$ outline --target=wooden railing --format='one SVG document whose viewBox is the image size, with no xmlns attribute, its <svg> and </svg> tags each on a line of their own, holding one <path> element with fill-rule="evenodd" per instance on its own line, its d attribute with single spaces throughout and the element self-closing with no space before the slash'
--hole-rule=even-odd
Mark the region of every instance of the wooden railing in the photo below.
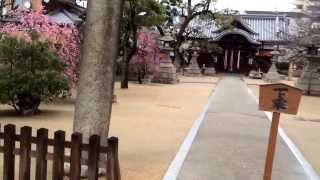
<svg viewBox="0 0 320 180">
<path fill-rule="evenodd" d="M 66 176 L 70 178 L 70 180 L 79 180 L 81 173 L 81 166 L 85 165 L 88 167 L 87 172 L 87 176 L 88 180 L 98 180 L 98 167 L 106 169 L 106 180 L 121 180 L 118 156 L 118 139 L 114 137 L 108 138 L 108 146 L 100 146 L 100 137 L 96 135 L 91 136 L 89 139 L 89 144 L 82 143 L 82 135 L 79 133 L 73 133 L 71 137 L 71 141 L 65 141 L 65 131 L 55 131 L 53 139 L 48 138 L 48 129 L 38 129 L 36 137 L 32 137 L 32 128 L 27 126 L 20 128 L 20 135 L 16 133 L 16 129 L 15 125 L 9 124 L 4 127 L 4 131 L 0 131 L 0 139 L 3 140 L 3 146 L 0 146 L 0 150 L 3 154 L 3 180 L 11 180 L 18 179 L 15 175 L 15 155 L 19 156 L 19 180 L 31 180 L 29 179 L 44 180 L 49 179 L 47 172 L 47 161 L 52 159 L 52 173 L 51 175 L 53 180 L 62 180 Z M 70 164 L 70 172 L 65 175 L 64 166 L 65 162 Z M 31 166 L 35 166 L 35 177 L 30 177 Z M 36 158 L 35 164 L 31 164 L 31 158 Z M 53 147 L 53 152 L 48 152 L 49 146 Z M 16 142 L 19 142 L 19 146 L 15 146 Z M 35 145 L 35 149 L 31 148 L 34 143 Z"/>
</svg>

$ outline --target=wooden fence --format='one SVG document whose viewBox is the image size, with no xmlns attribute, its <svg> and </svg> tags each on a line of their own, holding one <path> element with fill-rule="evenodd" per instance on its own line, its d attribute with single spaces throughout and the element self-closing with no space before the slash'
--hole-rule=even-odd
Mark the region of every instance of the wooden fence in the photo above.
<svg viewBox="0 0 320 180">
<path fill-rule="evenodd" d="M 118 156 L 118 139 L 114 137 L 108 138 L 108 146 L 100 146 L 100 137 L 96 135 L 91 136 L 89 139 L 89 144 L 82 143 L 82 135 L 79 133 L 72 134 L 71 141 L 65 141 L 65 131 L 55 131 L 53 139 L 48 138 L 48 129 L 38 129 L 36 137 L 32 137 L 32 128 L 26 126 L 21 128 L 20 135 L 16 133 L 16 129 L 15 125 L 9 124 L 4 127 L 4 131 L 0 131 L 0 140 L 3 140 L 3 146 L 0 146 L 0 150 L 3 154 L 3 180 L 15 180 L 15 155 L 20 156 L 19 161 L 19 180 L 28 180 L 32 179 L 41 180 L 45 180 L 48 178 L 47 169 L 47 161 L 52 159 L 52 180 L 62 180 L 65 176 L 69 176 L 70 180 L 79 180 L 81 172 L 81 165 L 88 165 L 88 180 L 98 180 L 98 169 L 101 167 L 106 169 L 106 180 L 121 180 Z M 36 158 L 35 165 L 35 178 L 30 178 L 31 164 L 31 159 L 32 157 Z M 70 163 L 70 173 L 65 175 L 64 171 L 64 163 Z M 53 148 L 53 152 L 49 152 L 48 149 L 51 145 Z M 82 158 L 85 156 L 81 153 L 85 153 L 88 158 Z M 31 147 L 34 143 L 35 150 Z M 69 154 L 66 153 L 69 148 Z M 105 157 L 102 161 L 101 157 Z M 15 143 L 18 142 L 19 146 Z"/>
</svg>

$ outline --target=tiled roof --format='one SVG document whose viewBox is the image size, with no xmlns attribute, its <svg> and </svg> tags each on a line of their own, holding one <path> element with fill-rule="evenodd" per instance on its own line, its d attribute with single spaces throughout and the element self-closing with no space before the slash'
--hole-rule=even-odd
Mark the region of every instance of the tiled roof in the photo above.
<svg viewBox="0 0 320 180">
<path fill-rule="evenodd" d="M 53 22 L 65 24 L 78 24 L 83 20 L 80 18 L 75 14 L 66 10 L 67 9 L 58 9 L 58 10 L 51 12 L 47 15 L 49 15 L 49 20 Z"/>
<path fill-rule="evenodd" d="M 258 41 L 272 42 L 273 41 L 286 41 L 288 33 L 288 20 L 285 16 L 269 15 L 253 15 L 240 15 L 239 17 L 241 22 L 248 26 L 252 30 L 258 34 L 254 35 L 252 34 L 253 38 Z M 218 34 L 216 31 L 219 29 L 214 22 L 197 18 L 190 22 L 189 26 L 189 30 L 193 29 L 197 29 L 198 34 L 194 33 L 188 36 L 196 36 L 196 38 L 206 38 L 215 39 Z"/>
<path fill-rule="evenodd" d="M 225 30 L 218 34 L 217 35 L 213 40 L 216 41 L 220 41 L 222 37 L 223 38 L 226 35 L 231 34 L 235 34 L 240 35 L 246 38 L 250 43 L 258 45 L 259 44 L 261 43 L 257 41 L 253 38 L 252 34 L 251 34 L 244 30 L 237 28 L 231 28 L 233 29 L 229 29 Z"/>
<path fill-rule="evenodd" d="M 275 15 L 262 15 L 258 16 L 254 15 L 242 15 L 241 18 L 259 35 L 255 35 L 255 38 L 260 41 L 283 41 L 287 40 L 288 30 L 288 19 L 284 17 L 280 17 Z"/>
</svg>

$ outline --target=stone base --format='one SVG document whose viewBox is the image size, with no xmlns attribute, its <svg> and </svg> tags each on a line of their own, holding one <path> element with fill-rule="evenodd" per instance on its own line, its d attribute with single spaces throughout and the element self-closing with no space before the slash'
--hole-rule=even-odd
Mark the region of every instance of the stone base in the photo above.
<svg viewBox="0 0 320 180">
<path fill-rule="evenodd" d="M 310 80 L 311 74 L 311 72 L 303 72 L 301 76 L 298 80 L 295 86 L 298 88 L 302 89 L 306 94 L 315 95 L 320 95 L 320 73 L 314 73 L 313 72 L 312 77 Z"/>
<path fill-rule="evenodd" d="M 281 77 L 279 73 L 277 72 L 269 72 L 263 76 L 263 80 L 270 83 L 278 83 L 281 79 Z"/>
<path fill-rule="evenodd" d="M 160 63 L 160 68 L 158 76 L 153 79 L 153 82 L 164 84 L 175 84 L 179 82 L 177 75 L 175 66 L 170 62 L 172 61 L 165 60 Z"/>
<path fill-rule="evenodd" d="M 296 70 L 292 72 L 292 76 L 295 77 L 301 77 L 302 73 L 302 70 Z"/>
<path fill-rule="evenodd" d="M 215 76 L 216 74 L 215 68 L 211 67 L 207 67 L 209 68 L 205 68 L 204 73 L 204 75 L 211 76 Z"/>
<path fill-rule="evenodd" d="M 143 78 L 142 80 L 141 78 L 142 84 L 151 84 L 152 80 L 151 78 Z"/>
<path fill-rule="evenodd" d="M 176 79 L 170 79 L 172 78 L 168 79 L 162 78 L 158 78 L 153 80 L 154 83 L 167 84 L 176 84 L 180 82 L 178 78 Z"/>
<path fill-rule="evenodd" d="M 196 67 L 188 67 L 190 68 L 185 68 L 184 71 L 184 76 L 194 77 L 198 77 L 202 76 L 200 68 Z"/>
</svg>

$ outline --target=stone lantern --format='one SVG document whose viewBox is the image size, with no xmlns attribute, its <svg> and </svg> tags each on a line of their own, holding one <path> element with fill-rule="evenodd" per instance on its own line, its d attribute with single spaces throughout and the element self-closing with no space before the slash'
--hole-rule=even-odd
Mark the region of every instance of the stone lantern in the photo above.
<svg viewBox="0 0 320 180">
<path fill-rule="evenodd" d="M 311 95 L 309 94 L 316 95 L 320 95 L 320 54 L 319 50 L 320 46 L 320 29 L 315 30 L 314 28 L 313 33 L 313 34 L 302 39 L 301 43 L 305 48 L 306 46 L 306 52 L 304 56 L 307 62 L 307 64 L 303 70 L 301 77 L 298 80 L 296 84 L 297 87 L 303 90 L 306 94 Z"/>
<path fill-rule="evenodd" d="M 279 82 L 281 78 L 279 73 L 278 72 L 276 67 L 276 63 L 278 59 L 278 58 L 280 55 L 281 54 L 278 49 L 274 49 L 276 50 L 271 51 L 271 55 L 273 55 L 272 60 L 271 58 L 271 63 L 272 63 L 270 68 L 268 72 L 268 73 L 265 74 L 263 78 L 266 81 L 271 83 L 275 83 Z"/>
<path fill-rule="evenodd" d="M 185 76 L 196 77 L 198 77 L 202 75 L 197 60 L 199 56 L 200 47 L 196 46 L 190 49 L 192 49 L 192 56 L 191 61 L 189 67 L 184 69 L 185 70 L 184 73 Z"/>
<path fill-rule="evenodd" d="M 158 75 L 154 80 L 156 82 L 164 84 L 174 84 L 179 82 L 177 75 L 175 66 L 172 63 L 172 61 L 170 57 L 170 54 L 174 53 L 174 49 L 171 47 L 171 43 L 175 41 L 175 39 L 168 33 L 166 33 L 165 36 L 161 37 L 158 39 L 160 43 L 159 42 L 159 47 L 161 55 L 160 64 L 159 74 Z"/>
</svg>

